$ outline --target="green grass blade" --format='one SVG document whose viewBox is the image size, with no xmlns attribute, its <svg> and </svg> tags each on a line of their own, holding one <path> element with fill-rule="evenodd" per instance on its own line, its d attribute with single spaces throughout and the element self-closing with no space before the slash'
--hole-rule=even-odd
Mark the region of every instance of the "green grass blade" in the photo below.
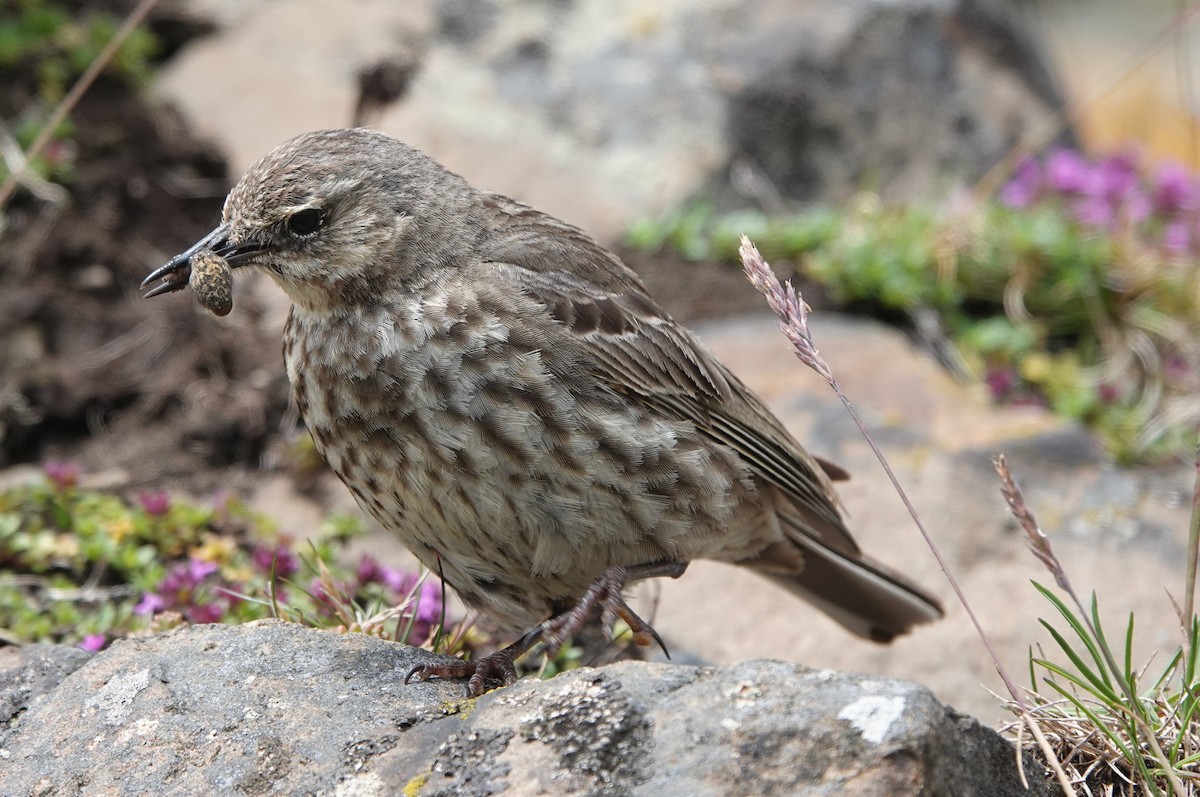
<svg viewBox="0 0 1200 797">
<path fill-rule="evenodd" d="M 1168 689 L 1170 680 L 1177 670 L 1181 668 L 1183 661 L 1184 652 L 1182 648 L 1177 648 L 1175 652 L 1153 684 L 1150 692 L 1165 691 Z"/>
<path fill-rule="evenodd" d="M 1195 690 L 1197 663 L 1200 656 L 1200 617 L 1191 617 L 1192 630 L 1190 637 L 1191 642 L 1187 650 L 1187 660 L 1183 676 L 1183 684 L 1185 689 L 1194 694 Z"/>
<path fill-rule="evenodd" d="M 1114 693 L 1114 687 L 1108 673 L 1108 667 L 1088 628 L 1070 609 L 1062 600 L 1051 591 L 1037 582 L 1033 582 L 1035 588 L 1055 606 L 1087 649 L 1096 667 L 1095 677 L 1104 684 L 1104 692 L 1109 693 Z M 1060 641 L 1061 645 L 1075 661 L 1079 658 L 1071 647 Z"/>
<path fill-rule="evenodd" d="M 1028 650 L 1029 672 L 1030 681 L 1032 690 L 1035 695 L 1039 695 L 1038 688 L 1038 681 L 1036 677 L 1033 649 L 1032 645 L 1030 645 Z"/>
<path fill-rule="evenodd" d="M 1088 683 L 1080 682 L 1081 686 L 1098 698 L 1115 705 L 1121 705 L 1122 701 L 1115 691 L 1107 678 L 1102 677 L 1092 670 L 1059 632 L 1045 620 L 1039 619 L 1039 623 L 1048 631 L 1072 663 L 1078 672 Z M 1064 670 L 1057 668 L 1064 677 L 1069 677 L 1069 673 Z M 1043 666 L 1047 666 L 1049 662 L 1042 662 Z"/>
<path fill-rule="evenodd" d="M 1132 763 L 1135 757 L 1135 751 L 1130 748 L 1124 739 L 1115 733 L 1107 722 L 1103 721 L 1097 712 L 1088 706 L 1074 694 L 1053 679 L 1047 678 L 1044 682 L 1069 702 L 1082 714 L 1087 717 L 1094 727 L 1108 739 L 1121 753 L 1124 758 Z"/>
<path fill-rule="evenodd" d="M 1132 662 L 1133 651 L 1134 619 L 1134 614 L 1130 612 L 1125 637 L 1124 660 L 1124 680 L 1128 683 L 1132 685 L 1135 679 Z"/>
</svg>

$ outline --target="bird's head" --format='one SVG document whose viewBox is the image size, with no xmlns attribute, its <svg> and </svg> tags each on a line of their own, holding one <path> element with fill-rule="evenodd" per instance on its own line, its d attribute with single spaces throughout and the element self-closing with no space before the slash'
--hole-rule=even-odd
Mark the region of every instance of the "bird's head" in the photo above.
<svg viewBox="0 0 1200 797">
<path fill-rule="evenodd" d="M 292 138 L 254 164 L 227 196 L 220 226 L 145 278 L 143 288 L 160 280 L 147 297 L 180 289 L 189 282 L 192 257 L 202 250 L 213 250 L 233 268 L 252 266 L 267 271 L 299 307 L 316 312 L 367 303 L 389 289 L 400 287 L 432 268 L 455 261 L 469 244 L 475 194 L 465 182 L 416 150 L 384 134 L 365 129 L 317 131 Z"/>
</svg>

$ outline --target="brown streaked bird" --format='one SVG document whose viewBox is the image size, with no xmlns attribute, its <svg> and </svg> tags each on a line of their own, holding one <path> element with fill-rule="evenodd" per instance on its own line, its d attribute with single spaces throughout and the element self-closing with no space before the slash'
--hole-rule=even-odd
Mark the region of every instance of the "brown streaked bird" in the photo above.
<svg viewBox="0 0 1200 797">
<path fill-rule="evenodd" d="M 671 320 L 619 258 L 571 225 L 500 195 L 477 189 L 420 152 L 380 132 L 355 129 L 313 132 L 288 141 L 253 165 L 225 201 L 222 223 L 202 240 L 147 277 L 151 296 L 183 288 L 196 254 L 214 251 L 234 268 L 252 266 L 267 272 L 293 301 L 284 336 L 284 357 L 296 402 L 319 450 L 366 510 L 472 606 L 508 631 L 533 628 L 510 647 L 474 662 L 418 667 L 410 677 L 468 677 L 471 694 L 482 693 L 486 680 L 515 681 L 514 659 L 538 643 L 562 644 L 596 611 L 609 627 L 619 615 L 644 645 L 658 635 L 625 604 L 621 591 L 633 580 L 680 575 L 694 558 L 712 559 L 748 567 L 817 606 L 855 634 L 883 643 L 943 614 L 935 598 L 862 554 L 843 522 L 831 481 L 843 473 L 806 452 L 759 399 L 688 331 Z"/>
</svg>

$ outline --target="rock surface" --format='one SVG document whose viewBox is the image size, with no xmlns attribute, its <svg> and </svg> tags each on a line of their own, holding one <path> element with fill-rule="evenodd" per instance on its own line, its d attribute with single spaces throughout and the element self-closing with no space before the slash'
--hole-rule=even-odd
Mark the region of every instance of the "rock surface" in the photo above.
<svg viewBox="0 0 1200 797">
<path fill-rule="evenodd" d="M 580 669 L 547 681 L 527 680 L 472 701 L 463 699 L 461 683 L 401 684 L 405 672 L 433 654 L 361 635 L 336 635 L 275 621 L 239 627 L 195 626 L 148 639 L 123 641 L 91 659 L 1 732 L 2 795 L 162 794 L 469 795 L 868 795 L 948 797 L 1051 794 L 1031 760 L 1025 763 L 1035 782 L 1028 793 L 1019 785 L 1013 749 L 993 732 L 936 702 L 927 689 L 913 684 L 760 660 L 717 669 L 628 662 L 600 669 Z"/>
<path fill-rule="evenodd" d="M 777 210 L 795 201 L 840 201 L 860 190 L 878 191 L 886 198 L 940 195 L 949 183 L 977 178 L 1063 104 L 1033 36 L 1007 3 L 996 0 L 851 0 L 799 3 L 788 0 L 673 0 L 649 4 L 636 0 L 514 3 L 503 0 L 368 0 L 335 6 L 310 0 L 242 4 L 208 1 L 223 29 L 183 50 L 158 84 L 162 94 L 185 109 L 199 129 L 227 146 L 236 172 L 291 135 L 317 128 L 351 125 L 359 71 L 383 60 L 417 64 L 405 97 L 370 122 L 439 158 L 475 183 L 521 199 L 612 241 L 641 216 L 666 211 L 697 195 Z"/>
<path fill-rule="evenodd" d="M 11 726 L 21 714 L 40 702 L 68 676 L 88 661 L 93 654 L 83 650 L 67 646 L 47 644 L 34 644 L 19 648 L 11 646 L 0 648 L 0 731 Z"/>
</svg>

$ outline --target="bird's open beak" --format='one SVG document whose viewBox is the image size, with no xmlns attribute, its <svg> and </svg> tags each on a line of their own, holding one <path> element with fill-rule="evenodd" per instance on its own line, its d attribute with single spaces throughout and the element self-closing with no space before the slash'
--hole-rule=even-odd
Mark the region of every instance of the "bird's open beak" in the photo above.
<svg viewBox="0 0 1200 797">
<path fill-rule="evenodd" d="M 229 243 L 229 226 L 223 223 L 201 239 L 185 251 L 177 255 L 165 264 L 152 272 L 142 282 L 140 287 L 144 289 L 156 281 L 161 280 L 160 284 L 152 288 L 145 295 L 145 299 L 182 289 L 188 285 L 191 272 L 191 259 L 198 251 L 211 249 L 227 261 L 230 267 L 236 267 L 245 263 L 265 251 L 265 247 L 257 242 Z"/>
</svg>

